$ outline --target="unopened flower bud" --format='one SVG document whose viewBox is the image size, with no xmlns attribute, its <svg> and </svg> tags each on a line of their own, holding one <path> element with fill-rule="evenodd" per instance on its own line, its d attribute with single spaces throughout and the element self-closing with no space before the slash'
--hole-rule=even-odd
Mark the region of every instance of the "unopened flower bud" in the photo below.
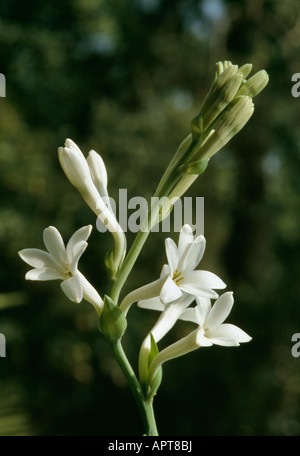
<svg viewBox="0 0 300 456">
<path fill-rule="evenodd" d="M 74 142 L 69 139 L 67 139 L 65 143 L 65 147 L 58 147 L 58 155 L 60 163 L 64 172 L 72 185 L 76 187 L 86 202 L 97 215 L 97 206 L 100 196 L 93 182 L 87 162 L 83 154 Z"/>
<path fill-rule="evenodd" d="M 96 186 L 101 194 L 103 189 L 106 189 L 107 187 L 108 180 L 106 168 L 104 162 L 102 158 L 96 151 L 92 150 L 91 150 L 87 158 L 87 161 L 93 181 Z"/>
<path fill-rule="evenodd" d="M 249 64 L 245 64 L 240 67 L 239 68 L 239 72 L 241 72 L 246 80 L 247 77 L 250 73 L 252 69 L 253 65 L 248 63 Z"/>
<path fill-rule="evenodd" d="M 192 129 L 193 139 L 197 140 L 202 132 L 205 131 L 208 127 L 235 97 L 239 89 L 243 79 L 243 74 L 238 71 L 238 65 L 230 65 L 220 74 L 214 82 L 209 93 L 204 101 L 199 114 L 192 120 Z"/>
<path fill-rule="evenodd" d="M 228 67 L 232 66 L 232 63 L 229 61 L 218 61 L 215 66 L 214 81 L 219 77 L 221 73 L 225 71 Z"/>
<path fill-rule="evenodd" d="M 148 397 L 153 397 L 156 393 L 160 385 L 162 378 L 162 368 L 159 366 L 155 374 L 151 379 L 150 384 L 148 381 L 149 368 L 152 362 L 155 358 L 158 355 L 159 351 L 152 333 L 149 333 L 143 342 L 140 350 L 139 359 L 139 380 L 145 392 Z"/>
<path fill-rule="evenodd" d="M 216 120 L 213 125 L 214 132 L 203 145 L 202 147 L 194 152 L 192 159 L 196 159 L 201 160 L 209 158 L 217 152 L 231 140 L 246 124 L 254 112 L 254 105 L 251 98 L 247 96 L 241 96 L 235 98 L 228 106 L 225 110 Z"/>
<path fill-rule="evenodd" d="M 254 97 L 260 93 L 265 87 L 268 83 L 269 79 L 269 77 L 266 71 L 265 70 L 261 70 L 255 74 L 250 78 L 242 85 L 237 94 L 238 95 L 246 95 L 253 98 Z"/>
</svg>

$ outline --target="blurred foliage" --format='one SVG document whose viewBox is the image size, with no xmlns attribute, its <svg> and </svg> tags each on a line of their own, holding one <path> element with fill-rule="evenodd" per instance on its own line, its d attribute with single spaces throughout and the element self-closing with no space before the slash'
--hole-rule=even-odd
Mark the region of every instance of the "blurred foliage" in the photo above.
<svg viewBox="0 0 300 456">
<path fill-rule="evenodd" d="M 163 381 L 154 403 L 160 435 L 300 435 L 300 360 L 291 356 L 292 334 L 300 331 L 299 291 L 300 207 L 299 101 L 291 96 L 291 75 L 298 71 L 300 36 L 298 5 L 295 0 L 171 0 L 99 0 L 33 1 L 23 9 L 16 0 L 2 0 L 0 4 L 0 72 L 6 75 L 6 98 L 0 99 L 0 237 L 1 259 L 0 332 L 6 336 L 7 357 L 0 360 L 0 435 L 138 435 L 142 433 L 140 419 L 130 392 L 109 347 L 98 332 L 96 315 L 87 303 L 76 305 L 66 300 L 57 283 L 26 283 L 23 276 L 28 268 L 17 256 L 17 251 L 26 247 L 42 248 L 42 229 L 54 224 L 66 239 L 79 227 L 91 223 L 95 226 L 95 218 L 73 187 L 69 185 L 58 164 L 57 149 L 70 136 L 86 153 L 92 148 L 102 154 L 108 169 L 110 195 L 118 199 L 118 188 L 127 188 L 129 198 L 137 195 L 149 198 L 178 145 L 185 136 L 209 86 L 215 61 L 229 60 L 239 65 L 252 61 L 255 71 L 265 68 L 270 76 L 270 84 L 255 101 L 255 114 L 245 128 L 225 149 L 213 158 L 206 172 L 197 180 L 187 195 L 205 197 L 205 232 L 207 247 L 202 267 L 220 275 L 234 292 L 235 302 L 230 321 L 240 326 L 254 338 L 250 343 L 237 349 L 218 348 L 202 349 L 165 365 Z M 163 235 L 157 232 L 150 237 L 126 286 L 129 290 L 156 278 L 164 260 Z M 100 235 L 94 227 L 87 250 L 81 261 L 81 270 L 102 294 L 107 286 L 103 258 L 111 242 L 109 234 Z M 135 308 L 129 313 L 129 329 L 125 337 L 125 350 L 135 366 L 140 343 L 156 317 L 153 313 Z M 169 339 L 178 338 L 186 329 L 179 325 Z M 128 232 L 128 243 L 134 236 Z"/>
</svg>

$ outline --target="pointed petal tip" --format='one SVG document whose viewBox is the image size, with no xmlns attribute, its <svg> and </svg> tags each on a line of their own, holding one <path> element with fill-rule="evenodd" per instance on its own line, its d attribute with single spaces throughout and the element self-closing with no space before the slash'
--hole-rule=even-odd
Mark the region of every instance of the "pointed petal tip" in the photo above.
<svg viewBox="0 0 300 456">
<path fill-rule="evenodd" d="M 89 237 L 93 228 L 93 227 L 90 223 L 88 226 L 87 224 L 84 228 L 83 226 L 83 230 L 85 227 L 85 229 L 87 233 L 87 238 Z"/>
</svg>

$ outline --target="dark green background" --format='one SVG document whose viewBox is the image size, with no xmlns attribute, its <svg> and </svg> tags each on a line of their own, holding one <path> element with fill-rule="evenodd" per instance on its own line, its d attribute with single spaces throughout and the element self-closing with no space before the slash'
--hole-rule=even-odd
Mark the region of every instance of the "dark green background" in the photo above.
<svg viewBox="0 0 300 456">
<path fill-rule="evenodd" d="M 209 86 L 215 62 L 228 59 L 237 64 L 253 63 L 253 72 L 265 68 L 270 76 L 270 84 L 255 100 L 255 113 L 244 129 L 211 161 L 207 170 L 188 191 L 187 196 L 204 196 L 207 249 L 200 267 L 217 273 L 234 292 L 235 304 L 229 320 L 250 334 L 254 340 L 237 348 L 203 348 L 165 365 L 163 381 L 155 401 L 155 410 L 160 434 L 178 436 L 205 435 L 300 435 L 300 359 L 291 356 L 292 335 L 300 331 L 299 277 L 300 217 L 299 99 L 291 96 L 291 76 L 299 70 L 299 6 L 297 1 L 261 0 L 224 1 L 160 0 L 32 0 L 23 5 L 15 0 L 2 0 L 0 4 L 0 72 L 6 75 L 6 98 L 0 99 L 0 160 L 1 164 L 0 237 L 0 332 L 6 336 L 7 358 L 0 358 L 0 435 L 139 435 L 143 433 L 136 405 L 109 347 L 97 330 L 97 315 L 88 303 L 72 304 L 61 292 L 58 282 L 26 282 L 24 276 L 28 268 L 17 256 L 17 251 L 26 247 L 43 248 L 42 230 L 49 225 L 56 225 L 66 240 L 77 228 L 95 222 L 95 217 L 65 177 L 57 161 L 57 149 L 69 136 L 87 153 L 92 147 L 103 156 L 108 169 L 110 194 L 116 198 L 120 187 L 128 189 L 128 196 L 150 197 L 179 143 L 188 134 L 191 120 L 197 113 Z M 100 235 L 94 228 L 79 268 L 102 294 L 107 284 L 103 258 L 112 241 L 109 234 Z M 163 244 L 165 234 L 157 233 L 150 237 L 126 287 L 128 291 L 156 278 L 165 259 Z M 125 349 L 135 368 L 140 342 L 155 320 L 155 313 L 135 308 L 129 313 L 129 328 L 124 340 Z M 179 324 L 171 338 L 180 337 L 184 328 Z M 128 244 L 134 237 L 128 232 Z"/>
</svg>

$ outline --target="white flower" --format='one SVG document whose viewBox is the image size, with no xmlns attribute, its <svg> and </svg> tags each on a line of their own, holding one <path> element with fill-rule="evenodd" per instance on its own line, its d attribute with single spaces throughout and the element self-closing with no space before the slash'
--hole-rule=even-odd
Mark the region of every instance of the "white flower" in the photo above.
<svg viewBox="0 0 300 456">
<path fill-rule="evenodd" d="M 79 229 L 73 234 L 65 247 L 64 242 L 59 232 L 55 227 L 51 226 L 47 228 L 43 231 L 43 240 L 48 252 L 38 249 L 32 248 L 24 249 L 18 252 L 21 258 L 28 264 L 34 268 L 28 271 L 24 277 L 28 280 L 46 281 L 59 279 L 62 280 L 60 286 L 67 297 L 71 300 L 78 303 L 84 298 L 94 306 L 99 315 L 102 311 L 103 301 L 97 292 L 78 269 L 78 263 L 79 259 L 87 247 L 87 240 L 91 232 L 92 226 L 88 225 Z"/>
<path fill-rule="evenodd" d="M 114 214 L 111 208 L 107 192 L 107 174 L 104 162 L 100 156 L 94 150 L 90 152 L 87 160 L 80 149 L 70 138 L 65 141 L 65 147 L 58 147 L 58 155 L 61 166 L 71 184 L 75 186 L 91 209 L 99 218 L 112 234 L 115 242 L 114 253 L 114 274 L 124 259 L 126 248 L 126 242 L 125 235 Z"/>
<path fill-rule="evenodd" d="M 165 245 L 168 264 L 164 265 L 159 279 L 128 294 L 124 299 L 120 307 L 126 313 L 133 302 L 153 298 L 158 296 L 163 304 L 166 304 L 176 300 L 185 294 L 212 298 L 216 298 L 219 295 L 212 289 L 222 289 L 226 287 L 225 283 L 217 276 L 211 272 L 200 270 L 195 270 L 202 258 L 204 253 L 206 242 L 203 235 L 198 236 L 194 240 L 192 228 L 187 224 L 182 227 L 179 237 L 178 248 L 171 238 L 166 238 Z"/>
<path fill-rule="evenodd" d="M 180 317 L 183 320 L 190 321 L 198 324 L 197 337 L 197 344 L 200 346 L 206 346 L 215 344 L 225 346 L 237 346 L 242 342 L 248 342 L 252 339 L 245 332 L 236 326 L 231 324 L 223 323 L 230 313 L 234 302 L 233 296 L 233 292 L 226 292 L 218 298 L 212 307 L 210 299 L 196 298 L 197 306 L 185 310 Z"/>
<path fill-rule="evenodd" d="M 148 380 L 149 385 L 151 385 L 161 365 L 165 362 L 171 359 L 176 358 L 192 351 L 200 347 L 206 347 L 214 345 L 229 346 L 238 346 L 242 343 L 249 342 L 252 338 L 242 330 L 236 326 L 231 324 L 223 323 L 228 316 L 232 308 L 234 300 L 232 292 L 227 292 L 220 296 L 212 307 L 209 299 L 196 297 L 197 307 L 186 309 L 182 314 L 180 318 L 184 320 L 193 322 L 197 324 L 198 328 L 180 340 L 162 350 L 154 359 L 150 366 Z"/>
<path fill-rule="evenodd" d="M 139 307 L 148 309 L 161 311 L 161 313 L 153 328 L 150 330 L 155 343 L 159 342 L 166 334 L 172 328 L 188 306 L 194 301 L 195 297 L 185 293 L 180 298 L 170 303 L 164 305 L 158 297 L 137 302 Z M 142 382 L 147 383 L 148 372 L 149 368 L 149 357 L 151 350 L 151 338 L 149 333 L 142 343 L 139 355 L 139 377 Z"/>
<path fill-rule="evenodd" d="M 163 304 L 159 297 L 139 301 L 137 305 L 141 308 L 153 310 L 162 311 L 157 321 L 151 331 L 153 337 L 155 342 L 159 342 L 165 335 L 175 324 L 185 311 L 192 303 L 195 299 L 195 296 L 186 293 L 176 300 L 166 304 Z"/>
</svg>

